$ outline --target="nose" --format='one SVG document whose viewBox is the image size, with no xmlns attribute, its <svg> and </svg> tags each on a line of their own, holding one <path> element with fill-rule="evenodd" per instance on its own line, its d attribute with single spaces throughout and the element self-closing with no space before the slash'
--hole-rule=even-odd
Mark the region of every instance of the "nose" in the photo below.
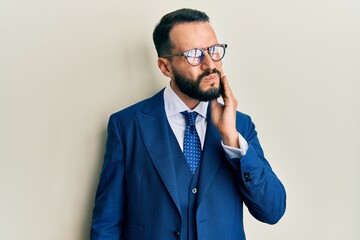
<svg viewBox="0 0 360 240">
<path fill-rule="evenodd" d="M 204 55 L 204 59 L 202 63 L 201 62 L 201 66 L 202 70 L 209 70 L 209 69 L 211 70 L 215 68 L 216 68 L 215 63 L 210 56 L 207 50 L 206 52 L 205 50 Z"/>
</svg>

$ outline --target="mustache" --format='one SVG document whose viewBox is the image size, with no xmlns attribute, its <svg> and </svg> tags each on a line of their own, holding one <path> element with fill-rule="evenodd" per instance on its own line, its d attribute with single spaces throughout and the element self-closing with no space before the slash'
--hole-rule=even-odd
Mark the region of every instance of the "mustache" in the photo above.
<svg viewBox="0 0 360 240">
<path fill-rule="evenodd" d="M 218 74 L 220 80 L 221 76 L 221 72 L 215 68 L 211 70 L 208 70 L 204 71 L 200 76 L 199 74 L 198 81 L 198 82 L 202 82 L 200 81 L 205 77 L 215 73 Z"/>
</svg>

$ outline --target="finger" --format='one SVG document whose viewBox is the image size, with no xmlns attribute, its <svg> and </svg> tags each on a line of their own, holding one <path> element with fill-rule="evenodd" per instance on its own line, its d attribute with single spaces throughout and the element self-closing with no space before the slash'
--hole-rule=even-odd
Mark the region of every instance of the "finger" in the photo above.
<svg viewBox="0 0 360 240">
<path fill-rule="evenodd" d="M 225 74 L 221 79 L 221 80 L 223 87 L 223 98 L 232 98 L 233 96 L 232 91 L 228 83 L 227 77 Z"/>
<path fill-rule="evenodd" d="M 232 108 L 235 109 L 237 108 L 237 100 L 233 94 L 233 93 L 228 83 L 227 77 L 224 75 L 225 76 L 221 79 L 223 86 L 223 92 L 222 96 L 224 103 L 224 105 Z"/>
</svg>

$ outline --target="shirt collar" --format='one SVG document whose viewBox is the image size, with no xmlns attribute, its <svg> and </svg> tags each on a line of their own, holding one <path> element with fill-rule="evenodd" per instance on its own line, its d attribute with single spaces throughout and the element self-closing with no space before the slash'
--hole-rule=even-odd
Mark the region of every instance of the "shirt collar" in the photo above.
<svg viewBox="0 0 360 240">
<path fill-rule="evenodd" d="M 200 102 L 193 110 L 189 109 L 186 105 L 176 94 L 171 87 L 169 82 L 166 87 L 164 91 L 164 95 L 165 109 L 167 117 L 171 117 L 184 111 L 194 111 L 196 112 L 203 117 L 206 118 L 208 106 L 209 102 L 200 101 Z"/>
</svg>

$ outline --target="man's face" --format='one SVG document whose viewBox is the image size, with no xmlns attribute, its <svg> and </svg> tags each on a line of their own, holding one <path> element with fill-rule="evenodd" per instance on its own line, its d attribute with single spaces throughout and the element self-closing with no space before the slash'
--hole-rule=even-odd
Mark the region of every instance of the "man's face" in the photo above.
<svg viewBox="0 0 360 240">
<path fill-rule="evenodd" d="M 220 81 L 222 74 L 222 61 L 214 62 L 209 55 L 207 51 L 205 51 L 205 56 L 203 62 L 197 66 L 193 66 L 188 63 L 185 57 L 173 57 L 170 62 L 172 69 L 172 79 L 174 86 L 174 91 L 181 94 L 184 94 L 192 99 L 203 101 L 207 101 L 218 98 L 222 92 Z M 215 33 L 211 26 L 208 22 L 196 22 L 192 23 L 184 23 L 174 26 L 170 33 L 170 38 L 174 46 L 172 53 L 178 53 L 197 48 L 206 48 L 218 43 Z"/>
</svg>

